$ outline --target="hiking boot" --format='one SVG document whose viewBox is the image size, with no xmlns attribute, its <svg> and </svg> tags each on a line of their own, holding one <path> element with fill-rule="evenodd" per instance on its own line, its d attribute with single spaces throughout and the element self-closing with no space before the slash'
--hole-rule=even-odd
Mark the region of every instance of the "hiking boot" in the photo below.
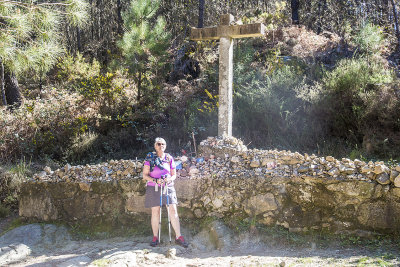
<svg viewBox="0 0 400 267">
<path fill-rule="evenodd" d="M 156 236 L 154 236 L 152 241 L 150 242 L 150 246 L 154 247 L 158 245 L 159 243 L 158 237 Z"/>
<path fill-rule="evenodd" d="M 175 243 L 185 248 L 187 248 L 189 244 L 184 240 L 183 236 L 181 236 L 175 240 Z"/>
</svg>

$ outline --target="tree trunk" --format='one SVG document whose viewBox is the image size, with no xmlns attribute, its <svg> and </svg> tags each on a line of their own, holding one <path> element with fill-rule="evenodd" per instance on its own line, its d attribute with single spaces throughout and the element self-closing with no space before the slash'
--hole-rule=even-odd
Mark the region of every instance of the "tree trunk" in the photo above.
<svg viewBox="0 0 400 267">
<path fill-rule="evenodd" d="M 92 0 L 90 0 L 90 13 L 91 29 L 91 39 L 94 40 L 94 28 L 95 26 L 94 21 L 95 23 L 94 18 L 93 13 L 94 15 L 93 8 L 93 4 Z"/>
<path fill-rule="evenodd" d="M 21 105 L 22 99 L 17 79 L 14 73 L 10 72 L 6 70 L 5 73 L 5 92 L 6 100 L 8 105 L 15 105 L 13 106 L 18 107 Z"/>
<path fill-rule="evenodd" d="M 117 30 L 118 34 L 123 34 L 123 30 L 122 25 L 123 25 L 123 21 L 121 13 L 122 9 L 121 0 L 117 0 Z"/>
<path fill-rule="evenodd" d="M 391 0 L 391 1 L 393 8 L 393 12 L 395 24 L 396 34 L 398 41 L 397 45 L 397 49 L 399 49 L 400 45 L 400 34 L 398 21 L 397 12 L 394 0 Z"/>
<path fill-rule="evenodd" d="M 76 27 L 77 41 L 77 47 L 79 52 L 82 52 L 81 37 L 80 31 L 79 27 Z"/>
<path fill-rule="evenodd" d="M 139 71 L 138 78 L 137 93 L 137 102 L 139 102 L 141 97 L 141 87 L 142 79 L 142 75 L 141 71 Z"/>
<path fill-rule="evenodd" d="M 4 72 L 4 65 L 1 59 L 0 60 L 1 64 L 0 65 L 0 70 L 1 74 L 0 72 L 1 86 L 1 91 L 2 105 L 6 106 L 7 104 L 7 102 L 5 93 L 5 89 Z"/>
<path fill-rule="evenodd" d="M 299 0 L 291 0 L 292 19 L 292 24 L 294 24 L 298 25 L 299 23 L 299 12 L 298 14 L 299 8 L 299 4 L 300 6 Z"/>
<path fill-rule="evenodd" d="M 318 1 L 318 19 L 317 34 L 320 34 L 323 30 L 323 20 L 325 15 L 325 11 L 327 7 L 326 4 L 326 0 L 322 0 Z"/>
<path fill-rule="evenodd" d="M 204 20 L 204 8 L 205 0 L 199 0 L 199 7 L 198 24 L 198 28 L 203 28 Z"/>
</svg>

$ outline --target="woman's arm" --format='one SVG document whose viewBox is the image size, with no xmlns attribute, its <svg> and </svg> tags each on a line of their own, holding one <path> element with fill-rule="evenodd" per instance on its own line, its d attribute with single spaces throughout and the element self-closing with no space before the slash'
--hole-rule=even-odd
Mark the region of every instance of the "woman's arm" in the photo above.
<svg viewBox="0 0 400 267">
<path fill-rule="evenodd" d="M 170 172 L 171 175 L 166 179 L 168 183 L 169 182 L 174 181 L 176 178 L 176 169 L 171 169 Z"/>
<path fill-rule="evenodd" d="M 148 165 L 144 165 L 143 170 L 143 179 L 146 181 L 153 182 L 154 180 L 150 175 L 150 166 Z"/>
</svg>

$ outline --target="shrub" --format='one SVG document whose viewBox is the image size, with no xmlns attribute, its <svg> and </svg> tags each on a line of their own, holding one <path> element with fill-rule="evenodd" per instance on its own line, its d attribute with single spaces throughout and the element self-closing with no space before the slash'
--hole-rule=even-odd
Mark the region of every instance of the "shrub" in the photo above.
<svg viewBox="0 0 400 267">
<path fill-rule="evenodd" d="M 368 23 L 363 26 L 355 36 L 353 41 L 355 43 L 362 53 L 369 54 L 374 54 L 379 53 L 379 52 L 382 47 L 384 39 L 382 32 L 382 31 L 379 26 L 374 25 L 370 23 Z"/>
<path fill-rule="evenodd" d="M 13 165 L 9 164 L 5 165 L 0 165 L 0 217 L 4 217 L 8 215 L 11 209 L 17 208 L 18 204 L 18 195 L 20 191 L 21 185 L 26 179 L 27 177 L 32 175 L 32 167 L 30 162 L 25 162 L 27 160 L 23 159 Z"/>
<path fill-rule="evenodd" d="M 76 104 L 80 97 L 76 94 L 58 91 L 54 97 L 46 100 L 26 100 L 22 106 L 12 112 L 4 108 L 0 110 L 0 127 L 5 130 L 0 131 L 0 157 L 4 162 L 11 161 L 26 156 L 26 158 L 48 156 L 60 159 L 62 157 L 63 151 L 70 141 L 71 137 L 87 130 L 87 118 L 91 115 Z"/>
<path fill-rule="evenodd" d="M 273 51 L 265 54 L 265 57 L 254 58 L 255 52 L 248 44 L 243 43 L 242 47 L 238 48 L 235 53 L 234 98 L 234 134 L 245 139 L 251 140 L 252 145 L 259 147 L 276 147 L 288 149 L 298 149 L 306 146 L 315 145 L 308 142 L 314 132 L 310 129 L 312 122 L 309 117 L 307 111 L 308 102 L 301 98 L 302 90 L 309 90 L 313 86 L 306 83 L 306 75 L 304 65 L 300 61 L 291 63 L 283 63 L 279 57 L 279 53 Z"/>
<path fill-rule="evenodd" d="M 380 64 L 373 61 L 370 61 L 365 58 L 357 59 L 343 59 L 333 71 L 327 73 L 323 80 L 323 85 L 326 91 L 326 96 L 321 103 L 321 111 L 327 115 L 326 122 L 329 123 L 328 127 L 332 132 L 334 136 L 344 137 L 356 143 L 361 143 L 363 136 L 363 130 L 368 115 L 367 111 L 372 104 L 377 100 L 375 97 L 384 85 L 393 82 L 394 78 L 393 73 Z"/>
<path fill-rule="evenodd" d="M 368 60 L 364 57 L 356 59 L 344 59 L 339 62 L 334 70 L 330 72 L 326 72 L 326 76 L 323 80 L 324 85 L 329 92 L 343 93 L 349 96 L 354 96 L 371 91 L 376 90 L 378 86 L 392 82 L 394 78 L 393 72 L 385 68 L 381 63 Z"/>
<path fill-rule="evenodd" d="M 83 101 L 87 101 L 91 102 L 98 108 L 101 115 L 110 115 L 112 116 L 118 114 L 119 110 L 119 104 L 123 103 L 124 108 L 125 108 L 129 99 L 126 98 L 122 87 L 114 83 L 115 74 L 109 73 L 104 74 L 106 75 L 97 75 L 97 76 L 80 79 L 80 83 L 76 86 L 78 91 L 83 97 Z"/>
<path fill-rule="evenodd" d="M 87 59 L 84 58 L 82 54 L 78 53 L 74 56 L 69 54 L 59 60 L 59 62 L 56 67 L 56 77 L 59 81 L 66 82 L 74 84 L 81 80 L 83 77 L 88 78 L 92 78 L 98 76 L 100 73 L 101 67 L 98 61 L 94 59 L 90 64 Z"/>
</svg>

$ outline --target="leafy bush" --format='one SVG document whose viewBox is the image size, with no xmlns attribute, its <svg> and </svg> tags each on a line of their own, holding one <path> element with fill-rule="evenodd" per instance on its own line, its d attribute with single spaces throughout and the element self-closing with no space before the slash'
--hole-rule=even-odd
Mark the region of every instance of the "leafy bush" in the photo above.
<svg viewBox="0 0 400 267">
<path fill-rule="evenodd" d="M 400 103 L 396 91 L 396 87 L 397 80 L 393 72 L 378 61 L 373 60 L 362 57 L 361 58 L 345 59 L 341 61 L 333 71 L 327 72 L 322 82 L 322 85 L 326 91 L 325 97 L 320 100 L 319 107 L 320 112 L 325 119 L 324 125 L 333 138 L 339 137 L 349 141 L 349 145 L 356 148 L 358 154 L 370 155 L 373 154 L 385 157 L 391 156 L 387 153 L 390 151 L 389 147 L 396 147 L 400 142 L 399 138 L 397 138 L 395 132 L 400 129 L 398 120 Z M 393 154 L 397 152 L 392 149 Z"/>
<path fill-rule="evenodd" d="M 393 73 L 378 62 L 370 61 L 365 58 L 353 59 L 344 59 L 339 62 L 334 70 L 326 73 L 326 75 L 323 81 L 325 86 L 328 91 L 346 94 L 350 96 L 354 96 L 371 91 L 376 90 L 378 86 L 392 82 L 394 78 Z"/>
<path fill-rule="evenodd" d="M 359 48 L 362 53 L 370 54 L 374 54 L 379 53 L 379 51 L 382 47 L 384 39 L 382 32 L 382 31 L 379 26 L 374 25 L 369 23 L 366 23 L 355 36 L 353 41 Z"/>
<path fill-rule="evenodd" d="M 32 175 L 32 164 L 23 159 L 13 165 L 9 164 L 5 165 L 0 165 L 0 218 L 6 216 L 10 213 L 11 209 L 16 209 L 18 205 L 18 195 L 20 191 L 21 186 L 28 176 Z"/>
<path fill-rule="evenodd" d="M 362 140 L 363 125 L 368 122 L 365 120 L 368 115 L 367 111 L 376 99 L 375 97 L 379 92 L 383 85 L 393 82 L 394 78 L 393 73 L 380 64 L 363 58 L 357 59 L 343 59 L 333 71 L 327 73 L 323 80 L 323 85 L 327 92 L 326 98 L 322 101 L 321 110 L 328 116 L 326 121 L 330 123 L 329 127 L 332 131 L 334 136 L 344 137 L 360 144 Z"/>
<path fill-rule="evenodd" d="M 60 59 L 56 67 L 56 77 L 59 81 L 72 83 L 76 83 L 80 81 L 84 77 L 88 79 L 94 77 L 99 76 L 101 68 L 100 63 L 95 59 L 90 63 L 84 58 L 82 54 L 78 53 L 77 52 L 76 56 L 68 55 Z"/>
</svg>

